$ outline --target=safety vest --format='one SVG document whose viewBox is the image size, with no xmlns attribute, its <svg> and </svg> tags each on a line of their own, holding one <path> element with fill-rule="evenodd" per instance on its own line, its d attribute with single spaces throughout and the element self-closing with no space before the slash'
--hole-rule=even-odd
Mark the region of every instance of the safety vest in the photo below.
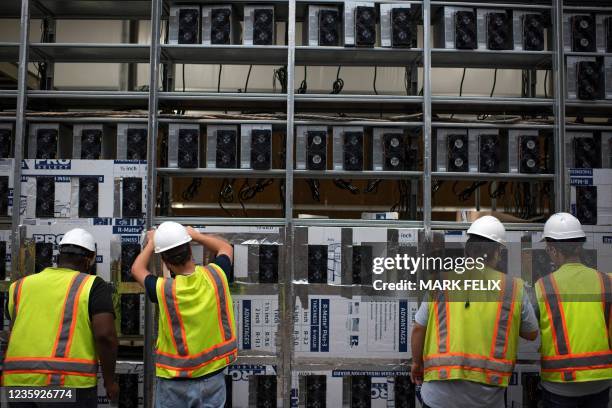
<svg viewBox="0 0 612 408">
<path fill-rule="evenodd" d="M 96 277 L 72 270 L 60 268 L 47 268 L 37 274 L 25 277 L 13 283 L 9 290 L 9 313 L 13 324 L 3 367 L 2 382 L 4 386 L 63 386 L 73 388 L 85 388 L 94 387 L 97 382 L 98 361 L 88 308 L 90 290 Z"/>
<path fill-rule="evenodd" d="M 551 382 L 580 382 L 612 379 L 612 353 L 610 345 L 610 320 L 612 303 L 611 294 L 611 281 L 609 276 L 580 264 L 564 264 L 555 272 L 540 279 L 536 285 L 536 292 L 540 314 L 541 346 L 541 363 L 542 379 Z"/>
<path fill-rule="evenodd" d="M 515 363 L 521 316 L 521 304 L 523 296 L 523 285 L 519 279 L 512 278 L 486 267 L 479 276 L 483 279 L 499 280 L 501 290 L 489 290 L 486 294 L 489 301 L 478 300 L 466 303 L 466 290 L 458 294 L 444 291 L 435 292 L 432 297 L 429 312 L 424 351 L 424 381 L 455 380 L 465 380 L 502 387 L 507 387 Z M 483 292 L 474 294 L 474 299 L 483 299 Z"/>
<path fill-rule="evenodd" d="M 221 369 L 222 369 L 237 359 L 237 342 L 232 301 L 225 274 L 219 266 L 211 263 L 204 267 L 198 265 L 191 275 L 177 275 L 174 279 L 166 278 L 157 280 L 156 292 L 160 309 L 156 356 L 156 376 L 163 378 L 190 377 L 196 378 Z"/>
</svg>

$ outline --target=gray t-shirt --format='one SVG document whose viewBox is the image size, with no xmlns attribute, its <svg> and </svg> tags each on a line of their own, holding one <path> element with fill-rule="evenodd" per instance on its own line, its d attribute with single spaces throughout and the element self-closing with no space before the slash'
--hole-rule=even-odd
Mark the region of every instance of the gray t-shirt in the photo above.
<svg viewBox="0 0 612 408">
<path fill-rule="evenodd" d="M 421 389 L 421 395 L 424 402 L 432 408 L 504 408 L 504 394 L 505 388 L 501 387 L 487 385 L 475 382 L 464 380 L 447 380 L 443 381 L 432 381 L 424 382 Z M 532 332 L 538 330 L 538 322 L 535 316 L 534 310 L 529 300 L 528 296 L 523 296 L 521 311 L 521 317 L 520 332 Z M 415 322 L 420 325 L 426 327 L 428 322 L 429 312 L 429 302 L 423 302 L 420 307 L 415 316 Z"/>
</svg>

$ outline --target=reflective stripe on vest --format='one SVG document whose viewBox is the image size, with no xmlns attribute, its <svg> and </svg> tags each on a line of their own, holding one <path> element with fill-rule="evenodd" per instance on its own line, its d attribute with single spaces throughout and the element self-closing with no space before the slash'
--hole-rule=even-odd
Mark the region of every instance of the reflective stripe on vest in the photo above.
<svg viewBox="0 0 612 408">
<path fill-rule="evenodd" d="M 604 352 L 588 353 L 585 355 L 577 355 L 550 357 L 542 360 L 541 365 L 543 370 L 552 371 L 562 371 L 569 368 L 581 369 L 590 369 L 600 367 L 609 367 L 612 363 L 612 351 L 602 351 Z"/>
<path fill-rule="evenodd" d="M 604 312 L 605 321 L 609 331 L 612 324 L 610 320 L 611 316 L 612 302 L 612 284 L 608 275 L 598 272 L 602 285 L 602 305 Z"/>
<path fill-rule="evenodd" d="M 450 368 L 461 368 L 469 370 L 482 371 L 486 372 L 492 384 L 501 384 L 501 376 L 511 376 L 514 362 L 505 359 L 508 347 L 510 330 L 514 313 L 515 301 L 518 289 L 515 280 L 510 278 L 505 278 L 498 305 L 497 318 L 489 357 L 485 356 L 456 353 L 449 353 L 450 346 L 449 323 L 449 309 L 445 294 L 441 290 L 437 295 L 437 299 L 434 303 L 434 312 L 436 317 L 438 354 L 425 357 L 424 366 L 425 370 L 438 370 L 441 379 L 448 378 Z"/>
<path fill-rule="evenodd" d="M 571 381 L 575 379 L 575 371 L 602 368 L 609 368 L 612 363 L 612 351 L 608 350 L 600 352 L 577 354 L 572 354 L 567 328 L 567 325 L 558 288 L 552 273 L 540 279 L 543 298 L 550 323 L 556 356 L 542 357 L 541 366 L 544 372 L 561 372 L 564 381 Z M 598 272 L 602 285 L 602 305 L 607 326 L 609 325 L 610 313 L 610 282 L 608 277 Z"/>
<path fill-rule="evenodd" d="M 222 278 L 214 267 L 210 265 L 205 266 L 205 269 L 212 278 L 216 286 L 216 292 L 218 303 L 220 323 L 224 339 L 227 341 L 234 337 L 232 331 L 229 316 L 228 305 Z"/>
<path fill-rule="evenodd" d="M 570 354 L 569 342 L 563 311 L 556 286 L 552 273 L 542 278 L 541 282 L 543 296 L 552 330 L 554 345 L 557 355 L 565 355 Z"/>
<path fill-rule="evenodd" d="M 23 278 L 17 281 L 13 292 L 13 307 L 12 320 L 15 321 L 17 315 L 19 302 L 21 293 L 21 287 L 23 283 Z"/>
<path fill-rule="evenodd" d="M 492 360 L 477 356 L 462 355 L 450 353 L 445 355 L 430 357 L 424 363 L 424 368 L 430 368 L 452 366 L 472 367 L 490 371 L 495 371 L 501 373 L 512 373 L 513 365 L 512 361 L 500 361 Z"/>
<path fill-rule="evenodd" d="M 193 354 L 189 353 L 187 345 L 185 332 L 176 296 L 176 280 L 168 279 L 162 284 L 163 297 L 172 339 L 179 355 L 174 355 L 157 350 L 156 365 L 179 372 L 179 376 L 184 377 L 188 376 L 187 371 L 192 371 L 220 358 L 227 357 L 230 363 L 236 359 L 237 341 L 231 325 L 226 293 L 222 278 L 214 267 L 207 265 L 204 269 L 214 285 L 217 307 L 220 332 L 223 336 L 224 342 Z"/>
<path fill-rule="evenodd" d="M 157 364 L 168 367 L 170 369 L 188 370 L 186 371 L 194 370 L 210 362 L 225 357 L 233 358 L 229 355 L 236 351 L 237 345 L 237 339 L 233 339 L 228 342 L 220 344 L 197 354 L 183 357 L 167 355 L 160 352 L 157 355 Z"/>
<path fill-rule="evenodd" d="M 97 362 L 85 362 L 75 361 L 71 359 L 54 359 L 50 358 L 32 359 L 14 359 L 6 358 L 3 367 L 5 371 L 27 371 L 52 372 L 66 372 L 77 373 L 80 375 L 90 374 L 94 376 L 97 372 L 98 367 Z"/>
<path fill-rule="evenodd" d="M 89 275 L 80 273 L 75 275 L 69 286 L 63 307 L 60 325 L 55 342 L 53 356 L 49 358 L 39 357 L 6 358 L 4 364 L 4 373 L 33 371 L 51 374 L 49 381 L 50 385 L 62 385 L 62 375 L 68 374 L 73 375 L 84 375 L 91 376 L 97 373 L 97 360 L 85 361 L 66 358 L 69 353 L 77 318 L 78 302 L 82 289 Z M 18 309 L 19 295 L 16 294 L 15 315 Z M 20 292 L 21 284 L 21 279 L 15 289 L 15 293 Z"/>
<path fill-rule="evenodd" d="M 179 355 L 184 356 L 188 355 L 188 348 L 187 348 L 185 331 L 181 316 L 178 307 L 178 303 L 176 299 L 176 281 L 173 279 L 167 279 L 164 283 L 162 288 L 164 297 L 164 301 L 168 315 L 168 320 L 170 323 L 170 330 L 171 328 L 173 342 Z"/>
</svg>

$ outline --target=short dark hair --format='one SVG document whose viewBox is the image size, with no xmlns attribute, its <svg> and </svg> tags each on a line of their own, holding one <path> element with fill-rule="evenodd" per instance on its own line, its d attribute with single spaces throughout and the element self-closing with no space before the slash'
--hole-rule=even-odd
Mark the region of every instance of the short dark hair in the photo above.
<svg viewBox="0 0 612 408">
<path fill-rule="evenodd" d="M 177 266 L 181 266 L 190 261 L 192 256 L 191 252 L 191 248 L 189 243 L 185 243 L 177 247 L 175 247 L 161 253 L 162 260 L 167 263 L 171 265 Z"/>
<path fill-rule="evenodd" d="M 81 271 L 85 271 L 88 268 L 89 260 L 94 254 L 94 252 L 86 250 L 86 249 L 78 246 L 72 245 L 62 245 L 59 250 L 59 254 L 57 263 L 58 267 L 66 267 L 72 269 L 77 269 Z"/>
<path fill-rule="evenodd" d="M 466 242 L 464 252 L 469 257 L 475 258 L 480 257 L 484 257 L 489 259 L 493 257 L 494 253 L 498 250 L 502 248 L 502 245 L 497 242 L 487 238 L 478 235 L 470 234 Z"/>
<path fill-rule="evenodd" d="M 582 237 L 578 238 L 575 238 L 560 240 L 549 238 L 544 239 L 549 244 L 564 256 L 566 257 L 570 256 L 579 255 L 581 249 L 586 241 L 586 237 Z"/>
</svg>

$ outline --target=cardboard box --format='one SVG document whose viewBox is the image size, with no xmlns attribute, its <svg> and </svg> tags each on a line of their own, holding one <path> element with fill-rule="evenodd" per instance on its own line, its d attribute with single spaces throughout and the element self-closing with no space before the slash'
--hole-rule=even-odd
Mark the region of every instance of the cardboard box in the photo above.
<svg viewBox="0 0 612 408">
<path fill-rule="evenodd" d="M 278 331 L 280 320 L 279 314 L 278 299 L 277 295 L 232 295 L 237 334 L 238 334 L 238 346 L 240 350 L 257 352 L 258 356 L 262 353 L 276 354 L 277 350 L 277 345 Z"/>
<path fill-rule="evenodd" d="M 332 357 L 369 358 L 410 358 L 410 334 L 412 327 L 412 317 L 417 309 L 417 303 L 408 299 L 382 298 L 373 299 L 355 295 L 351 300 L 340 296 L 326 296 L 308 295 L 308 304 L 302 305 L 300 298 L 297 298 L 294 316 L 294 336 L 295 356 L 300 357 L 317 357 L 328 358 Z"/>
</svg>

